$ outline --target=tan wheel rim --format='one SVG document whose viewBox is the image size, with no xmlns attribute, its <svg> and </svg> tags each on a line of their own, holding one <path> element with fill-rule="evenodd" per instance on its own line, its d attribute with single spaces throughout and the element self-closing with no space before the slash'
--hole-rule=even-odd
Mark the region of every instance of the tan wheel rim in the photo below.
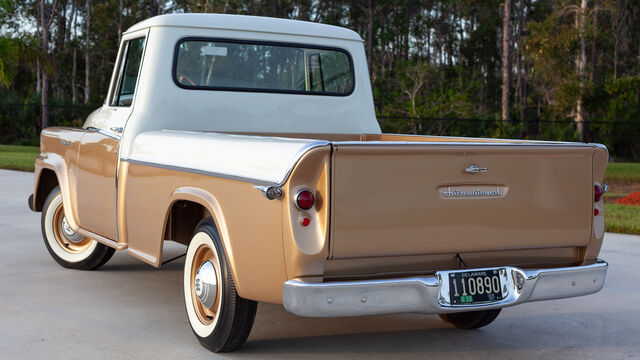
<svg viewBox="0 0 640 360">
<path fill-rule="evenodd" d="M 211 248 L 205 244 L 202 244 L 196 249 L 191 267 L 190 276 L 191 298 L 195 312 L 200 322 L 204 325 L 210 325 L 216 317 L 220 300 L 221 287 L 220 280 L 220 269 L 219 262 Z M 215 271 L 215 276 L 217 285 L 215 295 L 215 300 L 212 306 L 208 307 L 204 305 L 198 297 L 196 290 L 196 276 L 199 269 L 208 261 L 212 264 Z"/>
<path fill-rule="evenodd" d="M 85 237 L 80 237 L 72 241 L 66 233 L 65 235 L 65 227 L 63 223 L 66 222 L 62 204 L 56 208 L 53 218 L 53 234 L 58 245 L 66 252 L 73 254 L 78 254 L 83 252 L 91 246 L 92 240 Z M 68 233 L 70 229 L 66 229 Z"/>
</svg>

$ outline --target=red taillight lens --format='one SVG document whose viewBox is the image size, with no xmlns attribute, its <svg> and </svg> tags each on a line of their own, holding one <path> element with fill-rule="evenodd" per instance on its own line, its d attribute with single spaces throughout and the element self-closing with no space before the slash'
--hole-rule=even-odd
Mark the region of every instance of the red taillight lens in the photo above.
<svg viewBox="0 0 640 360">
<path fill-rule="evenodd" d="M 314 194 L 309 191 L 305 190 L 300 192 L 299 192 L 296 197 L 296 203 L 299 208 L 303 210 L 307 210 L 312 208 L 314 203 Z"/>
<path fill-rule="evenodd" d="M 598 202 L 601 200 L 603 193 L 602 189 L 599 185 L 595 185 L 594 188 L 594 202 Z"/>
</svg>

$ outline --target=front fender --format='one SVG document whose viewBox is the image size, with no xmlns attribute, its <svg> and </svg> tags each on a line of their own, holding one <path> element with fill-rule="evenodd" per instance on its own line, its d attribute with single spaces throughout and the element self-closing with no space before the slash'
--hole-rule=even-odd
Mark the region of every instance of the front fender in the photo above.
<svg viewBox="0 0 640 360">
<path fill-rule="evenodd" d="M 35 161 L 34 205 L 39 204 L 43 204 L 46 198 L 49 194 L 48 191 L 42 191 L 44 170 L 47 169 L 54 173 L 61 191 L 63 199 L 64 212 L 69 226 L 75 230 L 78 230 L 79 226 L 77 215 L 77 205 L 76 201 L 73 176 L 77 162 L 78 152 L 81 140 L 84 133 L 83 129 L 53 127 L 42 130 L 40 147 L 41 152 Z M 38 207 L 33 207 L 38 211 Z"/>
</svg>

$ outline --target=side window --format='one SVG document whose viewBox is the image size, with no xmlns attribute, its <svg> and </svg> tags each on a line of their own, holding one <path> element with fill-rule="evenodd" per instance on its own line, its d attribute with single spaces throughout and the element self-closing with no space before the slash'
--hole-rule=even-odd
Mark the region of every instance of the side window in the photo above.
<svg viewBox="0 0 640 360">
<path fill-rule="evenodd" d="M 308 54 L 310 85 L 312 91 L 331 93 L 347 93 L 352 89 L 353 83 L 349 59 L 344 53 L 335 51 L 319 51 Z"/>
<path fill-rule="evenodd" d="M 120 106 L 127 107 L 131 105 L 133 98 L 145 43 L 145 38 L 138 38 L 130 40 L 125 43 L 124 60 L 121 64 L 116 89 L 111 102 L 111 106 Z"/>
</svg>

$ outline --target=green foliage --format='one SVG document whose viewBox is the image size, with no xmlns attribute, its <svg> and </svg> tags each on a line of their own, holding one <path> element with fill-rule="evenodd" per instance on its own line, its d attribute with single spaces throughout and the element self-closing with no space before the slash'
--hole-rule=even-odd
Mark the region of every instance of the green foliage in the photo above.
<svg viewBox="0 0 640 360">
<path fill-rule="evenodd" d="M 593 111 L 598 122 L 590 129 L 597 140 L 607 145 L 611 154 L 618 154 L 620 158 L 630 160 L 640 159 L 640 142 L 636 139 L 640 139 L 640 78 L 627 76 L 614 80 L 607 80 L 602 88 L 597 91 L 591 100 L 598 105 Z"/>
<path fill-rule="evenodd" d="M 37 145 L 39 130 L 37 127 L 37 122 L 33 119 L 39 119 L 40 115 L 39 97 L 39 93 L 31 93 L 28 97 L 24 98 L 20 97 L 14 93 L 5 91 L 0 94 L 0 143 L 7 144 L 30 145 Z M 53 99 L 50 105 L 51 126 L 65 126 L 80 127 L 89 113 L 99 106 L 69 106 L 63 103 L 62 99 Z"/>
<path fill-rule="evenodd" d="M 640 104 L 639 100 L 640 94 L 640 78 L 628 76 L 613 80 L 609 80 L 605 82 L 605 89 L 608 96 L 606 110 L 602 120 L 613 122 L 618 121 L 636 121 L 640 120 Z"/>
<path fill-rule="evenodd" d="M 27 171 L 34 171 L 34 162 L 36 157 L 39 153 L 39 147 L 33 146 L 24 146 L 0 145 L 0 168 L 5 169 Z"/>
<path fill-rule="evenodd" d="M 0 89 L 2 86 L 9 87 L 12 83 L 16 73 L 16 69 L 19 53 L 18 45 L 14 39 L 0 35 Z"/>
<path fill-rule="evenodd" d="M 640 235 L 640 206 L 616 204 L 605 204 L 605 231 L 610 232 Z"/>
<path fill-rule="evenodd" d="M 605 176 L 605 181 L 611 182 L 624 183 L 640 183 L 640 163 L 624 163 L 610 162 L 607 166 Z"/>
</svg>

